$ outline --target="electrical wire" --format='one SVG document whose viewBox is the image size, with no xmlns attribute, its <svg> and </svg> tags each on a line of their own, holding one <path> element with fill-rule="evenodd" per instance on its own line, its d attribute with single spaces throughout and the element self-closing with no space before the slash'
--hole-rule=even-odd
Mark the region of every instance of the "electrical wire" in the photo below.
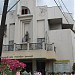
<svg viewBox="0 0 75 75">
<path fill-rule="evenodd" d="M 62 0 L 61 1 L 62 3 L 68 12 L 71 18 L 74 20 L 72 16 L 66 6 Z"/>
<path fill-rule="evenodd" d="M 59 4 L 59 7 L 60 5 L 62 10 L 64 13 L 64 11 L 61 4 L 59 0 L 58 0 Z"/>
<path fill-rule="evenodd" d="M 68 23 L 69 25 L 69 22 L 64 14 L 56 1 L 57 0 L 54 0 L 54 1 L 58 7 L 64 17 Z"/>
<path fill-rule="evenodd" d="M 64 12 L 64 9 L 63 9 L 61 4 L 59 0 L 58 1 L 63 12 Z M 66 15 L 65 17 L 67 18 Z M 65 15 L 65 14 L 64 13 L 64 15 Z"/>
<path fill-rule="evenodd" d="M 21 0 L 18 0 L 7 12 L 7 13 L 17 4 L 19 4 L 17 3 Z"/>
</svg>

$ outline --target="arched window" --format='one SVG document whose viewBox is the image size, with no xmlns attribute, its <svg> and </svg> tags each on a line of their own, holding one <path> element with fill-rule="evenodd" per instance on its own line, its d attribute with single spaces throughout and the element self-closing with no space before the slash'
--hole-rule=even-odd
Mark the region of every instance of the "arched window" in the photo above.
<svg viewBox="0 0 75 75">
<path fill-rule="evenodd" d="M 24 6 L 22 6 L 22 10 L 21 13 L 22 15 L 26 14 L 30 14 L 30 12 L 29 8 L 28 8 Z"/>
</svg>

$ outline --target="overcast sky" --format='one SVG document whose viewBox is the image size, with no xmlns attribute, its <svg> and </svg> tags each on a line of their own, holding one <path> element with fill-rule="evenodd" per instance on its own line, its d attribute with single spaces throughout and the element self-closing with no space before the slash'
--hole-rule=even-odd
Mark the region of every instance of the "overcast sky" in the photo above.
<svg viewBox="0 0 75 75">
<path fill-rule="evenodd" d="M 75 9 L 74 8 L 74 4 L 75 0 L 62 0 L 63 1 L 68 9 L 69 11 L 70 12 L 74 14 Z M 55 2 L 54 1 L 54 0 L 37 0 L 37 5 L 48 5 L 49 7 L 56 6 Z M 0 14 L 2 12 L 4 0 L 0 0 Z M 17 1 L 15 0 L 9 0 L 9 8 Z M 61 0 L 57 0 L 56 0 L 60 6 L 60 3 L 64 11 L 66 11 L 66 10 L 63 5 L 61 1 Z"/>
</svg>

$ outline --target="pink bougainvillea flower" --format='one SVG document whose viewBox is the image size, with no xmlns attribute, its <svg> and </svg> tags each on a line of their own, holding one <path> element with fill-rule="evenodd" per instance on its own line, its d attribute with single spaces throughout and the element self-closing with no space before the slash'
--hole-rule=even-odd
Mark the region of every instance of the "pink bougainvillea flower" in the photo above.
<svg viewBox="0 0 75 75">
<path fill-rule="evenodd" d="M 7 68 L 8 69 L 7 65 L 8 67 L 9 65 L 9 69 L 13 71 L 14 70 L 21 69 L 27 67 L 25 66 L 27 65 L 22 62 L 17 61 L 19 60 L 14 60 L 6 58 L 2 58 L 4 59 L 1 59 L 1 65 L 3 66 L 0 66 L 0 70 L 1 72 L 3 68 Z"/>
</svg>

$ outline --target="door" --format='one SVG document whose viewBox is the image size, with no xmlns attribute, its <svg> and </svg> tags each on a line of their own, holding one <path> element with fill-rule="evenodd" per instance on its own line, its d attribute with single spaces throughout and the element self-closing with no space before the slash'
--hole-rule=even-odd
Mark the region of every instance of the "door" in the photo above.
<svg viewBox="0 0 75 75">
<path fill-rule="evenodd" d="M 37 61 L 37 69 L 38 73 L 39 71 L 43 74 L 41 75 L 45 75 L 45 62 Z"/>
<path fill-rule="evenodd" d="M 26 71 L 28 72 L 32 72 L 32 62 L 26 62 L 24 63 L 28 66 L 26 66 Z"/>
</svg>

